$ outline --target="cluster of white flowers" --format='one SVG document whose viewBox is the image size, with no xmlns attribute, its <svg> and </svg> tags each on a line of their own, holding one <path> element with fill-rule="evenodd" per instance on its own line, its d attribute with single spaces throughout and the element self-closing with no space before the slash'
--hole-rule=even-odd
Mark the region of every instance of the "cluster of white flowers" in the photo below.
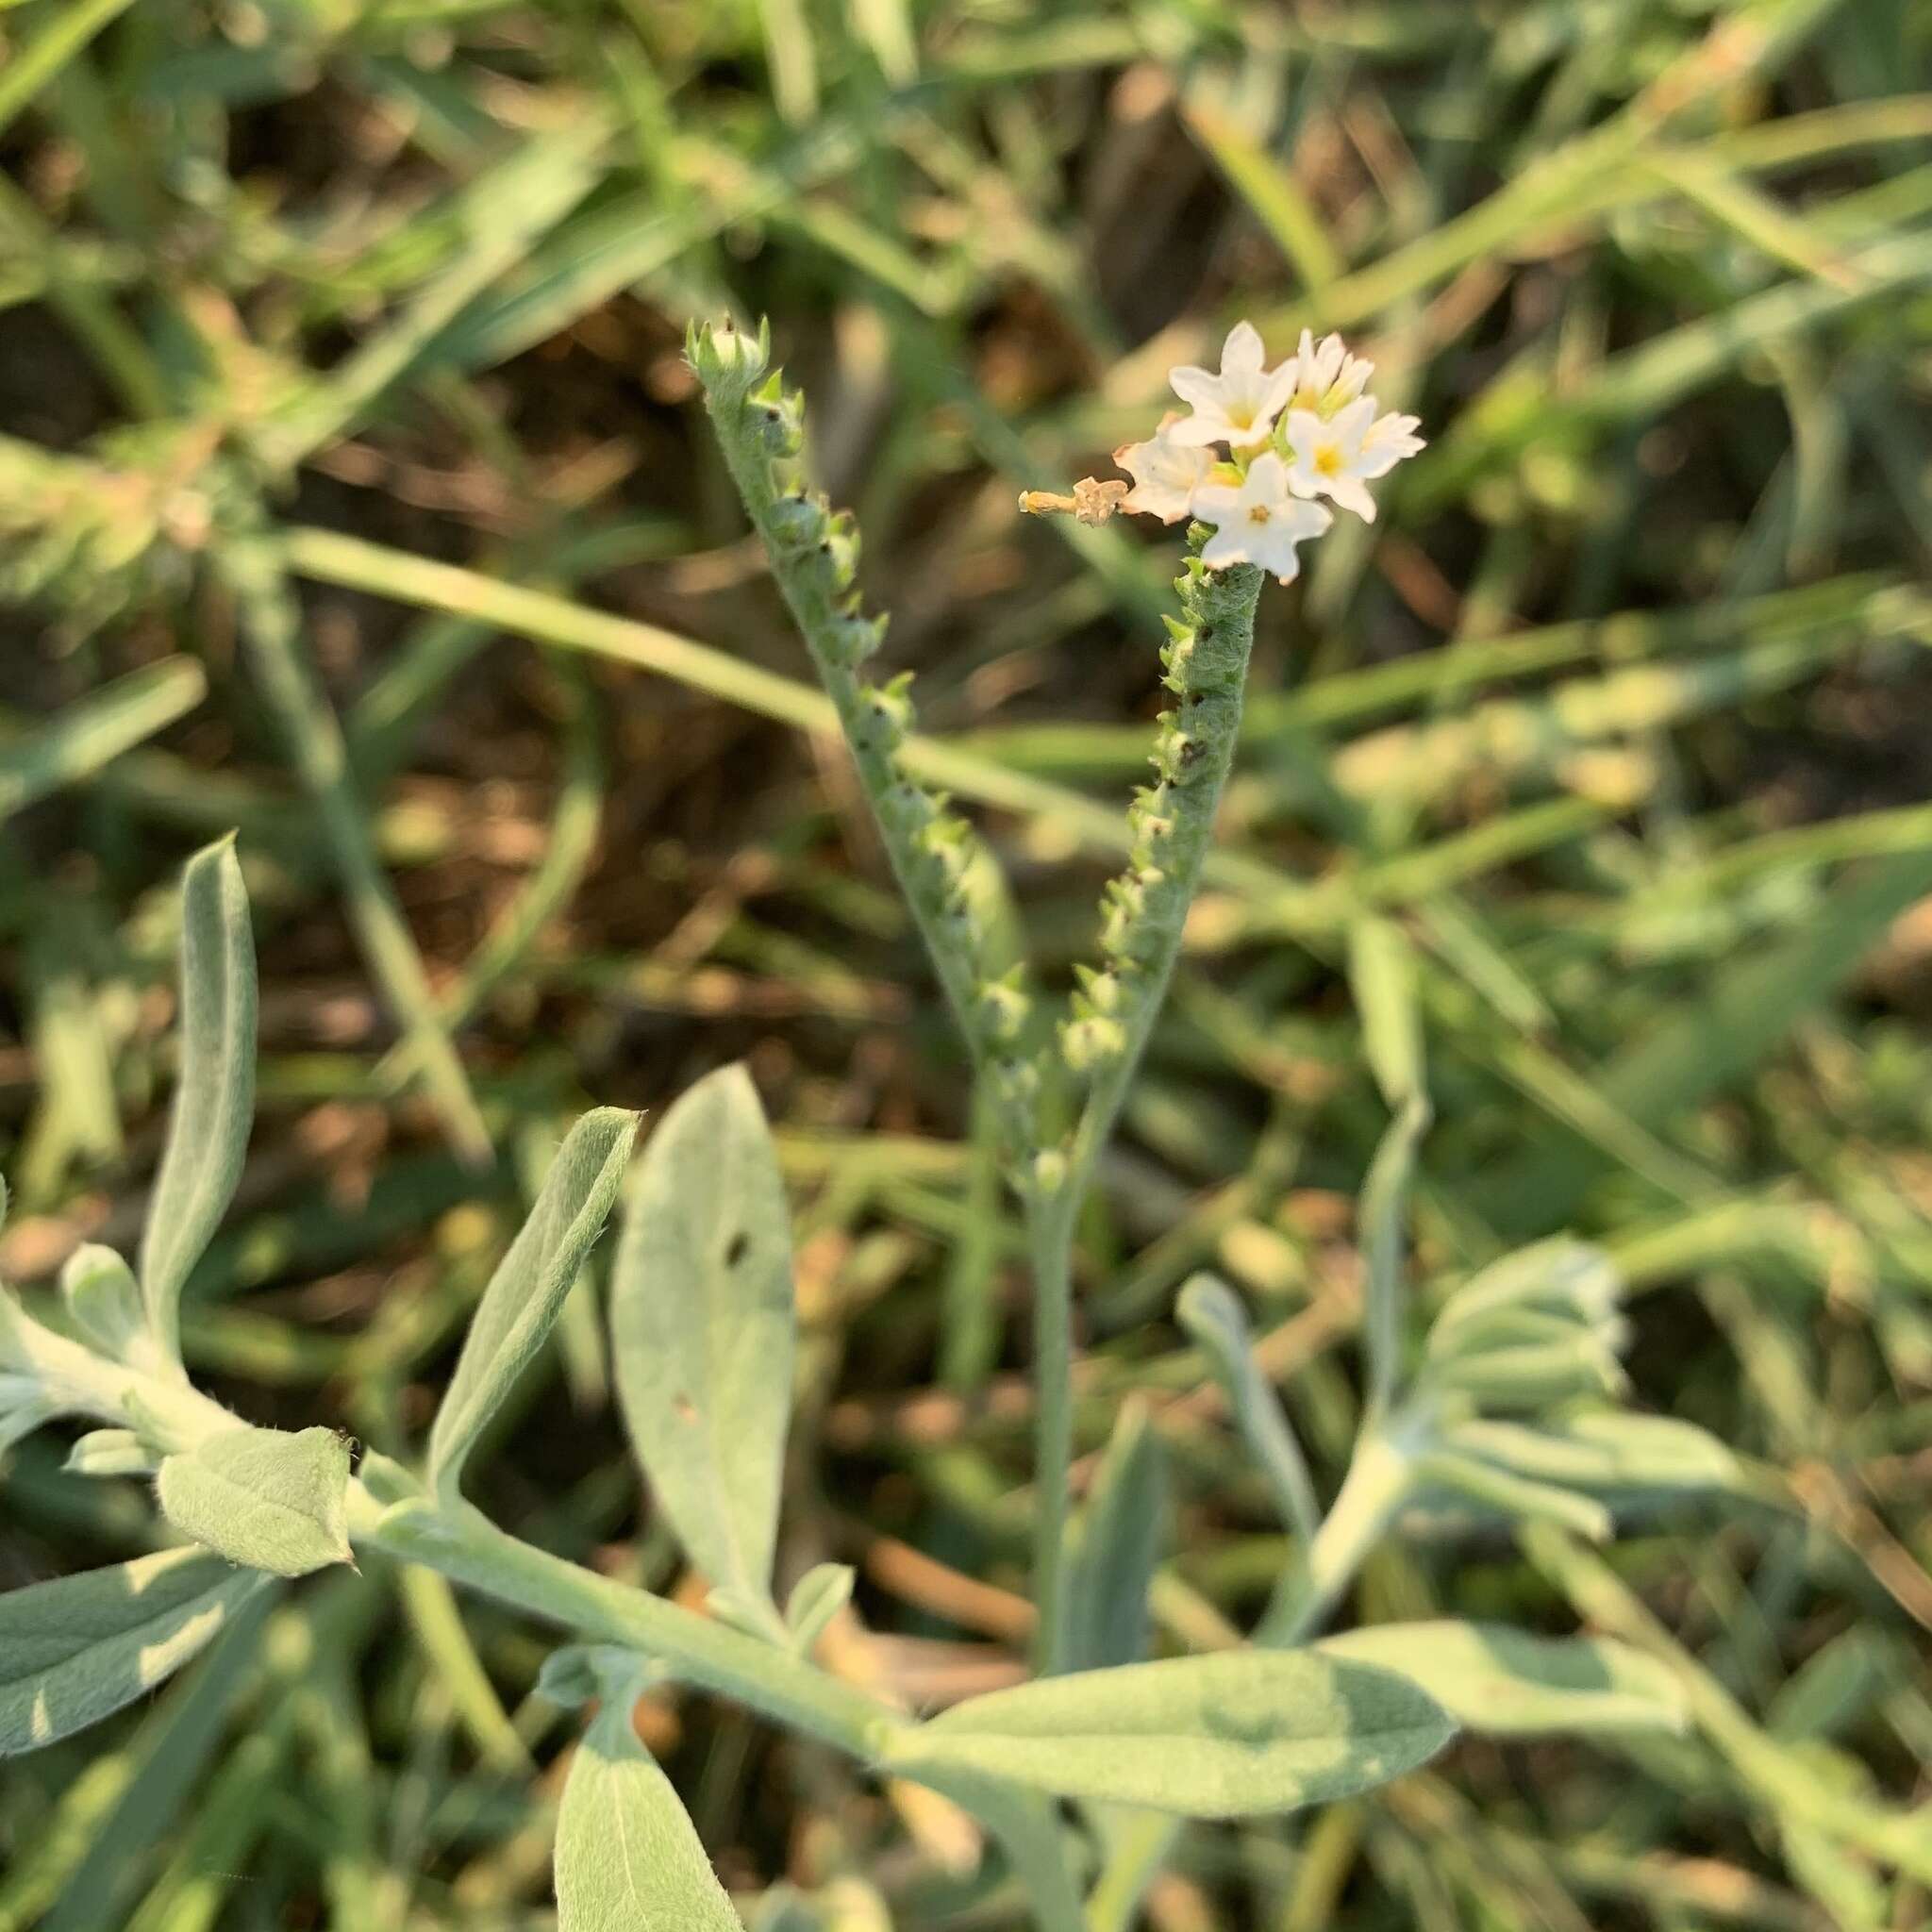
<svg viewBox="0 0 1932 1932">
<path fill-rule="evenodd" d="M 1158 516 L 1168 524 L 1191 516 L 1219 527 L 1201 553 L 1208 568 L 1253 562 L 1288 583 L 1299 571 L 1297 545 L 1329 528 L 1334 517 L 1321 497 L 1373 522 L 1376 508 L 1366 486 L 1424 447 L 1414 416 L 1378 412 L 1378 403 L 1366 390 L 1374 366 L 1348 351 L 1338 334 L 1317 342 L 1304 330 L 1297 353 L 1271 372 L 1258 331 L 1244 320 L 1225 338 L 1219 374 L 1188 365 L 1171 371 L 1172 387 L 1192 412 L 1164 417 L 1152 439 L 1117 449 L 1113 459 L 1135 479 L 1131 490 L 1099 485 L 1122 509 Z M 1218 444 L 1227 445 L 1227 458 L 1216 459 Z"/>
</svg>

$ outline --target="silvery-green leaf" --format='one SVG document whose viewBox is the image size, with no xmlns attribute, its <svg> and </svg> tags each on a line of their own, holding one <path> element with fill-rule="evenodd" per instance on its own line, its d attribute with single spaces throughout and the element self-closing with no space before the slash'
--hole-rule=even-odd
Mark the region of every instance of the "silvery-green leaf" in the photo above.
<svg viewBox="0 0 1932 1932">
<path fill-rule="evenodd" d="M 1271 1489 L 1284 1524 L 1306 1541 L 1313 1537 L 1321 1515 L 1307 1464 L 1274 1391 L 1255 1359 L 1249 1329 L 1241 1303 L 1230 1287 L 1210 1274 L 1199 1274 L 1184 1285 L 1175 1308 L 1179 1324 L 1208 1358 L 1209 1367 L 1225 1396 L 1236 1425 Z"/>
<path fill-rule="evenodd" d="M 1614 1527 L 1611 1515 L 1602 1503 L 1558 1485 L 1538 1481 L 1494 1464 L 1444 1448 L 1428 1453 L 1418 1465 L 1417 1474 L 1424 1483 L 1447 1489 L 1506 1517 L 1557 1522 L 1593 1541 L 1607 1540 Z"/>
<path fill-rule="evenodd" d="M 77 1333 L 99 1354 L 111 1360 L 126 1362 L 137 1355 L 148 1329 L 139 1287 L 125 1259 L 112 1250 L 99 1244 L 84 1243 L 74 1251 L 60 1272 L 59 1288 L 69 1319 Z"/>
<path fill-rule="evenodd" d="M 616 1382 L 628 1430 L 658 1500 L 692 1561 L 733 1603 L 763 1607 L 768 1633 L 782 1641 L 783 1625 L 769 1600 L 792 1369 L 794 1313 L 787 1202 L 771 1137 L 748 1074 L 735 1065 L 708 1075 L 673 1105 L 647 1141 L 609 1281 Z"/>
<path fill-rule="evenodd" d="M 1568 1237 L 1557 1237 L 1513 1252 L 1480 1271 L 1451 1295 L 1435 1323 L 1430 1340 L 1432 1351 L 1457 1342 L 1462 1326 L 1507 1307 L 1539 1309 L 1598 1325 L 1615 1316 L 1621 1295 L 1621 1281 L 1614 1264 L 1603 1250 Z"/>
<path fill-rule="evenodd" d="M 1447 1742 L 1457 1726 L 1440 1706 L 1404 1676 L 1301 1651 L 1237 1650 L 1041 1679 L 964 1702 L 893 1741 L 887 1767 L 915 1776 L 956 1768 L 1061 1796 L 1135 1805 L 1193 1817 L 1223 1818 L 1284 1811 L 1363 1791 L 1425 1761 Z"/>
<path fill-rule="evenodd" d="M 1730 1490 L 1741 1485 L 1740 1470 L 1730 1449 L 1703 1429 L 1676 1419 L 1607 1409 L 1569 1413 L 1535 1425 L 1486 1420 L 1460 1424 L 1448 1433 L 1446 1444 L 1460 1454 L 1494 1463 L 1528 1478 L 1597 1491 Z"/>
<path fill-rule="evenodd" d="M 192 1450 L 163 1459 L 157 1489 L 162 1511 L 176 1527 L 236 1563 L 291 1577 L 352 1557 L 346 1527 L 346 1492 L 350 1465 L 348 1443 L 328 1428 L 317 1426 L 295 1433 L 242 1426 L 211 1436 Z"/>
<path fill-rule="evenodd" d="M 155 1457 L 135 1431 L 123 1429 L 100 1429 L 84 1434 L 74 1443 L 63 1468 L 70 1473 L 100 1477 L 152 1474 L 157 1466 Z"/>
<path fill-rule="evenodd" d="M 1688 1714 L 1681 1684 L 1668 1666 L 1627 1644 L 1607 1638 L 1547 1639 L 1507 1626 L 1442 1620 L 1371 1626 L 1323 1640 L 1313 1647 L 1324 1655 L 1393 1671 L 1415 1682 L 1465 1728 L 1494 1735 L 1685 1728 Z"/>
<path fill-rule="evenodd" d="M 38 1748 L 84 1728 L 153 1689 L 201 1649 L 263 1579 L 199 1548 L 171 1549 L 125 1563 L 0 1593 L 0 1756 Z"/>
<path fill-rule="evenodd" d="M 792 1648 L 801 1656 L 809 1656 L 832 1618 L 851 1600 L 856 1575 L 850 1566 L 825 1562 L 812 1567 L 800 1578 L 788 1596 L 784 1615 Z"/>
<path fill-rule="evenodd" d="M 441 1494 L 455 1493 L 465 1460 L 499 1402 L 542 1344 L 616 1198 L 635 1137 L 636 1116 L 620 1108 L 599 1108 L 576 1122 L 553 1161 L 535 1204 L 486 1288 L 431 1433 L 428 1471 L 432 1486 Z"/>
<path fill-rule="evenodd" d="M 138 1269 L 149 1328 L 171 1360 L 178 1356 L 178 1303 L 183 1283 L 221 1222 L 241 1177 L 254 1107 L 257 1000 L 256 960 L 245 889 L 231 840 L 223 840 L 198 853 L 186 867 L 182 891 L 181 1039 L 177 1087 L 167 1141 L 147 1212 Z"/>
<path fill-rule="evenodd" d="M 1085 1506 L 1074 1526 L 1067 1581 L 1066 1669 L 1079 1671 L 1138 1662 L 1147 1655 L 1149 1635 L 1148 1592 L 1168 1535 L 1166 1455 L 1141 1402 L 1124 1406 Z"/>
<path fill-rule="evenodd" d="M 1432 1365 L 1428 1377 L 1433 1388 L 1463 1393 L 1484 1409 L 1526 1413 L 1550 1408 L 1583 1396 L 1621 1396 L 1628 1383 L 1615 1354 L 1597 1332 L 1578 1326 L 1563 1340 L 1457 1354 Z"/>
<path fill-rule="evenodd" d="M 558 1817 L 554 1864 L 560 1932 L 741 1932 L 741 1924 L 671 1783 L 636 1737 L 631 1719 L 633 1693 L 608 1695 L 570 1763 Z"/>
</svg>

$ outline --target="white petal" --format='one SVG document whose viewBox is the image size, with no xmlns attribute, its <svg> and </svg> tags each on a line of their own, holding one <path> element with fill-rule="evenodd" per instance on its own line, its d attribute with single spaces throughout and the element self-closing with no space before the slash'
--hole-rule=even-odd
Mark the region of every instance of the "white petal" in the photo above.
<svg viewBox="0 0 1932 1932">
<path fill-rule="evenodd" d="M 1216 569 L 1249 560 L 1248 549 L 1241 536 L 1241 525 L 1238 525 L 1220 531 L 1206 543 L 1201 553 L 1203 561 L 1208 568 Z"/>
<path fill-rule="evenodd" d="M 1235 434 L 1217 400 L 1204 407 L 1196 413 L 1176 424 L 1167 433 L 1170 442 L 1182 447 L 1203 447 L 1220 441 L 1228 441 Z"/>
<path fill-rule="evenodd" d="M 1241 492 L 1243 505 L 1265 504 L 1274 505 L 1288 495 L 1287 470 L 1280 457 L 1272 449 L 1254 458 Z"/>
<path fill-rule="evenodd" d="M 1298 363 L 1291 358 L 1265 376 L 1260 397 L 1261 407 L 1271 425 L 1295 392 L 1298 380 Z"/>
<path fill-rule="evenodd" d="M 1287 440 L 1300 464 L 1312 464 L 1314 444 L 1323 433 L 1323 425 L 1319 417 L 1309 410 L 1295 408 L 1288 413 L 1286 432 Z"/>
<path fill-rule="evenodd" d="M 1284 508 L 1277 515 L 1276 524 L 1291 533 L 1295 541 L 1305 541 L 1320 536 L 1331 526 L 1334 521 L 1333 514 L 1324 506 L 1317 503 L 1297 501 Z"/>
<path fill-rule="evenodd" d="M 1205 521 L 1220 525 L 1233 523 L 1241 510 L 1241 493 L 1235 487 L 1222 483 L 1204 483 L 1193 492 L 1192 508 L 1195 515 Z"/>
<path fill-rule="evenodd" d="M 1244 320 L 1236 325 L 1226 337 L 1222 353 L 1221 365 L 1224 379 L 1239 375 L 1259 375 L 1265 358 L 1265 347 L 1258 333 L 1251 324 Z"/>
<path fill-rule="evenodd" d="M 1331 439 L 1341 443 L 1344 450 L 1352 452 L 1358 449 L 1376 417 L 1377 404 L 1373 396 L 1364 395 L 1349 403 L 1333 417 L 1330 425 Z"/>
<path fill-rule="evenodd" d="M 1374 522 L 1376 513 L 1374 500 L 1363 482 L 1355 475 L 1343 472 L 1328 479 L 1327 493 L 1334 502 L 1360 516 L 1364 521 Z"/>
<path fill-rule="evenodd" d="M 1170 369 L 1169 381 L 1175 393 L 1196 407 L 1205 407 L 1218 403 L 1223 392 L 1220 376 L 1197 366 L 1182 365 Z"/>
</svg>

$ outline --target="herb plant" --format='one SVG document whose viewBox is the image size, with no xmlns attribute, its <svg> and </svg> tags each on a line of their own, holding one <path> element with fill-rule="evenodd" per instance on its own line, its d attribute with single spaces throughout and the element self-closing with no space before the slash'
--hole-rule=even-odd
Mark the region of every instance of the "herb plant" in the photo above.
<svg viewBox="0 0 1932 1932">
<path fill-rule="evenodd" d="M 410 1465 L 322 1429 L 254 1427 L 189 1381 L 177 1340 L 181 1289 L 233 1198 L 252 1120 L 257 977 L 246 892 L 230 841 L 200 852 L 183 879 L 179 1091 L 136 1264 L 87 1245 L 66 1265 L 57 1309 L 0 1300 L 0 1444 L 61 1417 L 86 1421 L 69 1462 L 82 1475 L 148 1474 L 176 1546 L 0 1597 L 0 1749 L 24 1752 L 70 1735 L 148 1691 L 279 1582 L 348 1561 L 419 1564 L 562 1634 L 541 1683 L 554 1701 L 595 1707 L 572 1760 L 557 1823 L 556 1888 L 564 1932 L 738 1924 L 675 1792 L 631 1722 L 639 1692 L 667 1679 L 699 1687 L 966 1807 L 998 1842 L 1033 1923 L 1053 1932 L 1125 1927 L 1185 1821 L 1293 1811 L 1362 1791 L 1428 1760 L 1457 1733 L 1673 1729 L 1684 1720 L 1674 1675 L 1619 1641 L 1437 1621 L 1324 1633 L 1364 1561 L 1410 1514 L 1605 1539 L 1620 1499 L 1733 1482 L 1725 1449 L 1694 1428 L 1624 1407 L 1617 1274 L 1603 1253 L 1567 1239 L 1537 1243 L 1457 1282 L 1406 1282 L 1405 1210 L 1432 1103 L 1408 940 L 1395 922 L 1365 912 L 1348 932 L 1347 965 L 1388 1124 L 1361 1197 L 1363 1422 L 1344 1480 L 1325 1509 L 1233 1291 L 1206 1274 L 1188 1282 L 1175 1309 L 1278 1511 L 1291 1554 L 1247 1641 L 1153 1658 L 1146 1607 L 1163 1548 L 1161 1446 L 1139 1409 L 1124 1410 L 1082 1500 L 1074 1495 L 1074 1257 L 1083 1205 L 1163 1000 L 1234 757 L 1258 597 L 1341 512 L 1373 517 L 1369 484 L 1419 445 L 1414 420 L 1379 411 L 1367 364 L 1333 337 L 1271 369 L 1246 324 L 1230 334 L 1219 372 L 1174 372 L 1191 411 L 1118 454 L 1133 483 L 1091 480 L 1026 507 L 1190 522 L 1163 665 L 1171 696 L 1102 908 L 1097 952 L 1064 1014 L 1053 1014 L 1005 941 L 995 863 L 974 831 L 900 757 L 912 719 L 907 682 L 868 677 L 884 627 L 858 600 L 858 530 L 806 485 L 802 401 L 770 367 L 767 335 L 701 328 L 688 345 L 725 459 L 834 707 L 880 835 L 958 1022 L 1025 1228 L 1035 1296 L 1034 1676 L 933 1714 L 907 1709 L 829 1668 L 820 1642 L 852 1595 L 852 1572 L 827 1563 L 780 1586 L 775 1568 L 796 1326 L 787 1196 L 757 1093 L 742 1068 L 717 1071 L 665 1110 L 630 1175 L 636 1118 L 599 1108 L 571 1129 L 480 1301 L 421 1457 Z M 609 1307 L 619 1402 L 655 1499 L 709 1591 L 704 1612 L 571 1563 L 506 1532 L 465 1499 L 464 1476 L 503 1401 L 542 1344 L 622 1195 Z"/>
</svg>

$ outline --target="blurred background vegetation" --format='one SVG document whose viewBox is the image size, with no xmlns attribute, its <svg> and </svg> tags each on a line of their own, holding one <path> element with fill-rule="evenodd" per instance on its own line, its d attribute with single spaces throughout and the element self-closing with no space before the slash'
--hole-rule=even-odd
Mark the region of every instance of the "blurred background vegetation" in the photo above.
<svg viewBox="0 0 1932 1932">
<path fill-rule="evenodd" d="M 33 1294 L 83 1238 L 131 1247 L 170 1091 L 174 882 L 193 843 L 239 826 L 262 945 L 262 1108 L 238 1212 L 189 1290 L 189 1360 L 245 1415 L 410 1448 L 470 1307 L 562 1122 L 593 1099 L 658 1109 L 703 1070 L 746 1058 L 779 1127 L 799 1212 L 803 1391 L 784 1567 L 849 1559 L 863 1578 L 841 1663 L 933 1705 L 1017 1674 L 1026 1639 L 1024 1285 L 954 1041 L 695 404 L 680 344 L 690 317 L 770 313 L 833 494 L 858 509 L 891 661 L 918 669 L 930 768 L 990 826 L 1047 960 L 1083 953 L 1154 709 L 1174 533 L 1025 523 L 1015 491 L 1066 485 L 1158 416 L 1166 375 L 1250 314 L 1281 354 L 1303 325 L 1346 329 L 1433 441 L 1264 605 L 1250 727 L 1187 962 L 1084 1241 L 1085 1437 L 1141 1391 L 1174 1458 L 1174 1553 L 1154 1604 L 1169 1643 L 1217 1643 L 1258 1606 L 1281 1550 L 1170 1305 L 1196 1266 L 1232 1278 L 1331 1484 L 1356 1422 L 1354 1194 L 1381 1121 L 1338 961 L 1352 911 L 1392 910 L 1420 941 L 1438 1114 L 1416 1217 L 1418 1295 L 1520 1241 L 1569 1226 L 1607 1242 L 1634 1284 L 1636 1398 L 1735 1443 L 1748 1478 L 1718 1504 L 1637 1515 L 1607 1556 L 1424 1525 L 1369 1566 L 1352 1615 L 1482 1615 L 1615 1631 L 1671 1661 L 1698 1716 L 1680 1742 L 1457 1749 L 1428 1773 L 1316 1817 L 1192 1833 L 1149 1906 L 1158 1930 L 1906 1932 L 1927 1924 L 1932 1874 L 1874 1864 L 1815 1796 L 1923 1803 L 1932 1742 L 1932 11 L 1917 0 L 24 0 L 0 26 L 0 1158 L 16 1195 L 0 1269 Z M 0 1929 L 542 1927 L 563 1721 L 529 1690 L 547 1639 L 418 1574 L 322 1579 L 275 1600 L 141 1711 L 0 1774 Z M 691 1695 L 644 1713 L 724 1878 L 770 1927 L 1013 1924 L 1015 1908 L 944 1808 Z M 614 1422 L 590 1285 L 481 1478 L 487 1506 L 524 1535 L 647 1587 L 684 1588 Z M 0 1586 L 137 1553 L 158 1531 L 138 1487 L 60 1474 L 61 1443 L 37 1437 L 0 1466 Z"/>
</svg>

